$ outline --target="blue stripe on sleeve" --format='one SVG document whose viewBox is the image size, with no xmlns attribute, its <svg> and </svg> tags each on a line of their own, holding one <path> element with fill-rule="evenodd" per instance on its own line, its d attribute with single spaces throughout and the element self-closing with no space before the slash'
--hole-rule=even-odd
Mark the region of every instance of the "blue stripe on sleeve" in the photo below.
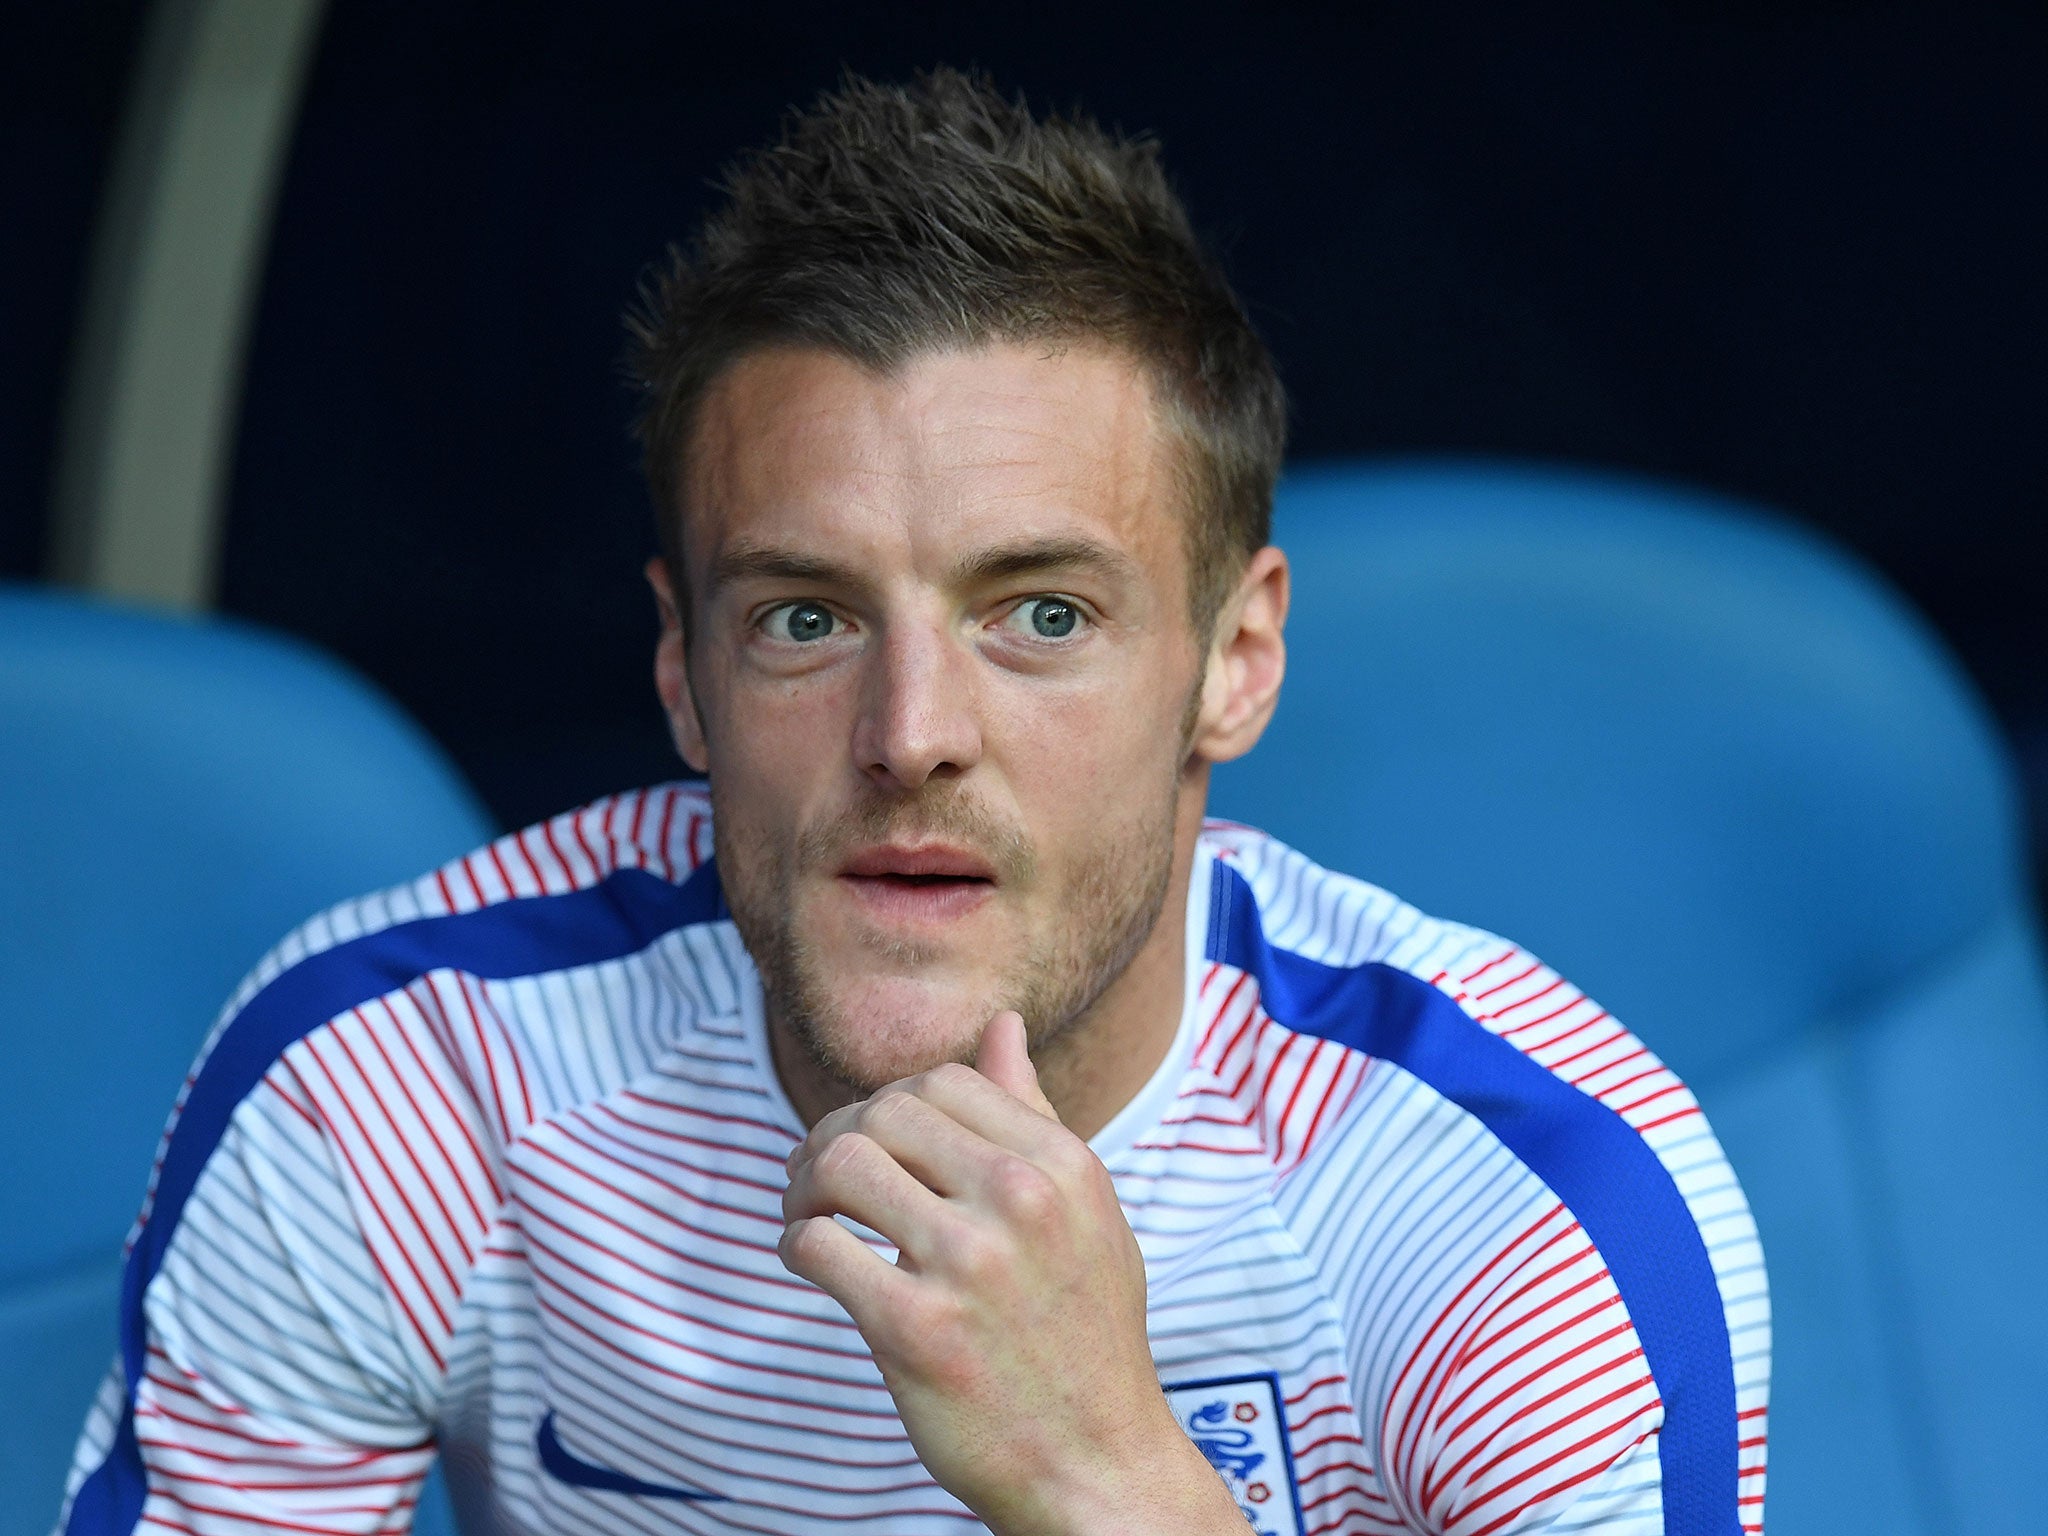
<svg viewBox="0 0 2048 1536">
<path fill-rule="evenodd" d="M 1596 1246 L 1623 1299 L 1665 1409 L 1659 1442 L 1665 1528 L 1672 1536 L 1739 1536 L 1737 1419 L 1732 1354 L 1725 1312 L 1704 1240 L 1672 1176 L 1639 1133 L 1617 1114 L 1493 1034 L 1427 981 L 1382 963 L 1338 968 L 1271 947 L 1264 935 L 1255 899 L 1242 874 L 1219 862 L 1215 868 L 1207 957 L 1253 975 L 1265 1010 L 1286 1028 L 1327 1039 L 1396 1064 L 1476 1117 L 1565 1204 Z"/>
<path fill-rule="evenodd" d="M 263 987 L 225 1028 L 194 1079 L 165 1151 L 149 1215 L 125 1264 L 121 1302 L 121 1348 L 129 1396 L 106 1460 L 81 1484 L 66 1525 L 66 1536 L 126 1536 L 140 1519 L 148 1484 L 133 1426 L 133 1405 L 145 1363 L 147 1337 L 142 1300 L 172 1240 L 180 1214 L 238 1106 L 288 1047 L 340 1014 L 409 985 L 432 970 L 451 969 L 488 979 L 508 979 L 595 964 L 636 953 L 677 928 L 721 919 L 726 911 L 713 864 L 707 861 L 681 887 L 640 869 L 619 869 L 594 886 L 566 894 L 508 900 L 470 912 L 405 922 L 310 956 Z"/>
</svg>

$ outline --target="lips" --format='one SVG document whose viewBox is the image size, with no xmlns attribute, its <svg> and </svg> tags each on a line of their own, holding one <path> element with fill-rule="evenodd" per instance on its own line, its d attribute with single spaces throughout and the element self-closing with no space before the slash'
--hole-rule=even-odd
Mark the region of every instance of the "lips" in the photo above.
<svg viewBox="0 0 2048 1536">
<path fill-rule="evenodd" d="M 968 850 L 946 845 L 929 844 L 917 846 L 885 845 L 860 850 L 846 860 L 839 873 L 839 881 L 871 915 L 884 920 L 916 924 L 940 923 L 966 916 L 991 897 L 995 889 L 995 872 L 988 860 Z"/>
<path fill-rule="evenodd" d="M 843 875 L 859 878 L 896 878 L 908 880 L 961 880 L 994 881 L 994 871 L 988 861 L 968 851 L 945 845 L 932 844 L 912 847 L 896 845 L 879 846 L 859 851 L 847 860 L 841 871 Z"/>
</svg>

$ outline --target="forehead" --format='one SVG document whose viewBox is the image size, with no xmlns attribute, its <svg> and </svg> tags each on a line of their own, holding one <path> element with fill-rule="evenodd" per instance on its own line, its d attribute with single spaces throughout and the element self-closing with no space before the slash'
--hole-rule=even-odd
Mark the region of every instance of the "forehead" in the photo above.
<svg viewBox="0 0 2048 1536">
<path fill-rule="evenodd" d="M 723 547 L 736 542 L 827 550 L 841 558 L 948 568 L 974 547 L 1026 537 L 1084 537 L 1111 543 L 1176 583 L 1184 579 L 1173 450 L 1142 366 L 1120 353 L 1098 347 L 1000 346 L 920 355 L 884 373 L 824 350 L 776 349 L 743 356 L 715 381 L 700 404 L 685 495 L 684 540 L 692 573 L 707 571 Z"/>
</svg>

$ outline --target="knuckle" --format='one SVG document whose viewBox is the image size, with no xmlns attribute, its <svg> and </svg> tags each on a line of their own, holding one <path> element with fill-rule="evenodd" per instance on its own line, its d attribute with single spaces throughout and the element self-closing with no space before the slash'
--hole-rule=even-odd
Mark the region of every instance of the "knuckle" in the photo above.
<svg viewBox="0 0 2048 1536">
<path fill-rule="evenodd" d="M 1093 1151 L 1084 1141 L 1069 1136 L 1057 1139 L 1044 1158 L 1052 1171 L 1064 1181 L 1084 1185 L 1107 1180 L 1107 1170 Z"/>
<path fill-rule="evenodd" d="M 800 1270 L 811 1266 L 823 1257 L 828 1238 L 823 1228 L 830 1218 L 812 1217 L 793 1222 L 785 1229 L 779 1244 L 780 1253 L 787 1267 Z"/>
<path fill-rule="evenodd" d="M 820 1181 L 836 1181 L 858 1173 L 878 1149 L 873 1141 L 859 1130 L 849 1130 L 836 1136 L 824 1146 L 813 1161 L 812 1165 Z"/>
<path fill-rule="evenodd" d="M 918 1120 L 923 1105 L 910 1092 L 900 1089 L 880 1092 L 864 1104 L 860 1119 L 861 1129 L 866 1132 L 884 1134 L 903 1131 Z"/>
<path fill-rule="evenodd" d="M 924 1076 L 929 1085 L 942 1090 L 957 1091 L 978 1079 L 979 1075 L 971 1068 L 958 1062 L 947 1062 L 929 1070 Z"/>
<path fill-rule="evenodd" d="M 1022 1158 L 1010 1157 L 1002 1160 L 994 1170 L 993 1178 L 995 1198 L 1005 1213 L 1013 1219 L 1032 1226 L 1044 1225 L 1057 1215 L 1062 1205 L 1059 1186 L 1049 1172 Z"/>
</svg>

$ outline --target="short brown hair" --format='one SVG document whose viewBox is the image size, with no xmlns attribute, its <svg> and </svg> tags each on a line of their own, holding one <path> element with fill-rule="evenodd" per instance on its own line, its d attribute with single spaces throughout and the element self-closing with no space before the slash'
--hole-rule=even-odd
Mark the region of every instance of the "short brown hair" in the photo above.
<svg viewBox="0 0 2048 1536">
<path fill-rule="evenodd" d="M 1112 135 L 1083 115 L 1035 117 L 1022 98 L 1006 99 L 984 77 L 942 67 L 893 87 L 850 76 L 807 110 L 790 113 L 776 142 L 739 157 L 723 178 L 724 202 L 648 284 L 628 316 L 630 377 L 643 397 L 637 427 L 662 550 L 682 599 L 681 493 L 696 408 L 715 376 L 745 353 L 775 344 L 824 348 L 883 372 L 920 353 L 1000 342 L 1105 342 L 1146 366 L 1171 427 L 1181 440 L 1192 618 L 1205 637 L 1248 556 L 1268 541 L 1272 490 L 1285 443 L 1285 400 L 1270 356 L 1216 262 L 1205 252 L 1161 167 L 1156 140 Z"/>
</svg>

